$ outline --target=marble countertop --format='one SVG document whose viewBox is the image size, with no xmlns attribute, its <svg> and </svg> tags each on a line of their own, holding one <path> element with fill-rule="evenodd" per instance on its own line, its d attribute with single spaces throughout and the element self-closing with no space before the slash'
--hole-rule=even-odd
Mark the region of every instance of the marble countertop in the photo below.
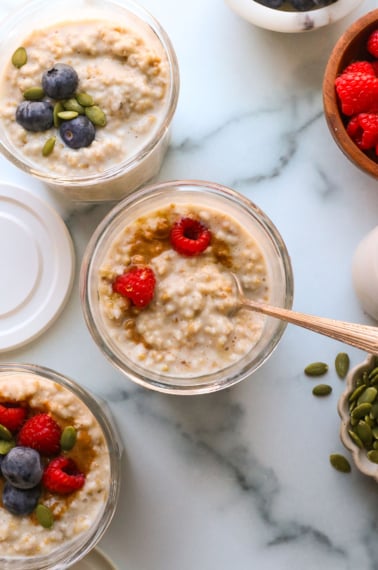
<svg viewBox="0 0 378 570">
<path fill-rule="evenodd" d="M 344 451 L 339 439 L 339 421 L 336 405 L 345 384 L 333 372 L 333 361 L 338 351 L 347 351 L 354 365 L 365 357 L 361 351 L 289 324 L 275 353 L 251 378 L 226 391 L 199 397 L 166 396 L 137 387 L 111 366 L 93 342 L 82 318 L 77 279 L 81 259 L 90 235 L 110 205 L 79 206 L 62 200 L 0 157 L 0 180 L 14 182 L 40 195 L 60 212 L 70 230 L 76 250 L 76 281 L 64 312 L 48 331 L 26 347 L 0 355 L 0 362 L 28 362 L 47 366 L 69 376 L 107 400 L 119 426 L 125 448 L 122 491 L 116 516 L 100 545 L 122 570 L 249 570 L 256 567 L 265 570 L 372 570 L 378 568 L 378 485 L 353 469 L 351 475 L 340 474 L 329 465 L 329 454 Z M 244 193 L 264 210 L 280 230 L 291 256 L 295 280 L 294 309 L 345 320 L 373 324 L 358 303 L 351 281 L 351 260 L 358 242 L 378 224 L 378 183 L 361 172 L 346 159 L 332 139 L 323 116 L 321 85 L 326 61 L 336 40 L 351 21 L 378 5 L 378 0 L 366 0 L 355 13 L 340 22 L 314 32 L 286 35 L 259 29 L 238 18 L 221 0 L 193 0 L 184 4 L 171 0 L 144 0 L 140 3 L 152 11 L 168 32 L 177 51 L 181 72 L 181 94 L 172 129 L 172 142 L 158 179 L 198 178 L 222 183 Z M 328 398 L 313 398 L 313 381 L 303 375 L 303 368 L 315 359 L 330 363 L 328 379 L 334 390 Z M 15 6 L 16 0 L 1 0 L 0 17 Z"/>
</svg>

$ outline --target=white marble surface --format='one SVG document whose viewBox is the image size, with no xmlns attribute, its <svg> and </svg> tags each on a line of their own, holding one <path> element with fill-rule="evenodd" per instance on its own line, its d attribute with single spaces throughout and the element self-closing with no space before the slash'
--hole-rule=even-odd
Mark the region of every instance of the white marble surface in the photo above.
<svg viewBox="0 0 378 570">
<path fill-rule="evenodd" d="M 117 513 L 101 545 L 122 570 L 249 570 L 256 567 L 265 570 L 372 570 L 378 568 L 378 486 L 354 470 L 347 476 L 330 468 L 328 454 L 343 451 L 338 435 L 339 421 L 335 405 L 344 385 L 331 370 L 336 352 L 346 349 L 355 365 L 365 354 L 332 340 L 289 325 L 281 342 L 269 361 L 251 378 L 229 390 L 208 396 L 184 398 L 156 394 L 134 386 L 107 362 L 93 342 L 82 319 L 77 281 L 61 318 L 47 332 L 25 348 L 0 355 L 0 361 L 31 362 L 51 367 L 77 380 L 108 400 L 119 426 L 125 446 L 122 493 Z M 220 0 L 193 0 L 183 3 L 172 0 L 142 0 L 142 4 L 156 15 L 170 35 L 179 57 L 182 82 L 180 100 L 174 121 L 172 144 L 158 179 L 199 178 L 220 182 L 242 192 L 264 209 L 282 233 L 292 258 L 295 280 L 295 309 L 337 318 L 373 324 L 358 305 L 351 283 L 351 261 L 356 245 L 378 222 L 378 183 L 357 170 L 342 154 L 330 136 L 323 116 L 321 89 L 323 70 L 332 47 L 346 26 L 360 14 L 378 6 L 378 0 L 366 1 L 354 14 L 336 24 L 309 34 L 287 35 L 261 30 L 241 20 Z M 0 179 L 20 184 L 45 198 L 61 212 L 74 239 L 78 268 L 89 236 L 110 206 L 77 207 L 60 199 L 0 158 Z M 311 393 L 313 382 L 303 375 L 303 367 L 312 360 L 325 360 L 332 366 L 328 379 L 335 389 L 330 397 L 316 400 Z M 20 2 L 13 0 L 0 0 L 0 16 Z"/>
</svg>

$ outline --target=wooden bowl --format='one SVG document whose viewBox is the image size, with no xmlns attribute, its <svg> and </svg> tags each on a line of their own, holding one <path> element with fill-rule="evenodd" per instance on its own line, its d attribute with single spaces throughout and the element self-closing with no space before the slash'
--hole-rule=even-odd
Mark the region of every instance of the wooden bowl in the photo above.
<svg viewBox="0 0 378 570">
<path fill-rule="evenodd" d="M 378 158 L 373 152 L 369 153 L 360 150 L 346 131 L 347 118 L 341 113 L 335 88 L 335 79 L 345 69 L 347 65 L 357 60 L 372 60 L 366 49 L 366 43 L 369 36 L 378 26 L 378 8 L 361 17 L 346 30 L 337 42 L 330 56 L 325 72 L 323 83 L 323 103 L 326 120 L 331 133 L 335 141 L 346 156 L 359 168 L 374 178 L 378 178 Z"/>
</svg>

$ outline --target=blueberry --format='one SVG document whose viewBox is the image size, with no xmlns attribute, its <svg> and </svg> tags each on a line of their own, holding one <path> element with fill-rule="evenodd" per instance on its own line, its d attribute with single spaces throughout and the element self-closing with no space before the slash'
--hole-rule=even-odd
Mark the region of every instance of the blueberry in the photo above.
<svg viewBox="0 0 378 570">
<path fill-rule="evenodd" d="M 17 107 L 16 114 L 16 121 L 26 130 L 35 132 L 40 131 L 44 131 L 52 127 L 53 123 L 53 108 L 50 102 L 46 101 L 24 101 Z"/>
<path fill-rule="evenodd" d="M 9 483 L 20 489 L 29 489 L 36 486 L 41 480 L 43 472 L 43 468 L 40 456 L 38 452 L 32 448 L 20 446 L 16 446 L 8 452 L 3 461 L 1 467 L 3 475 Z"/>
<path fill-rule="evenodd" d="M 89 146 L 95 138 L 95 128 L 92 122 L 84 115 L 80 115 L 72 120 L 63 121 L 60 126 L 60 133 L 61 137 L 67 146 L 75 149 Z"/>
<path fill-rule="evenodd" d="M 41 492 L 40 485 L 30 489 L 20 489 L 13 486 L 7 481 L 4 485 L 2 499 L 3 505 L 10 513 L 17 515 L 23 515 L 30 514 L 37 506 Z"/>
<path fill-rule="evenodd" d="M 61 63 L 57 63 L 51 68 L 43 73 L 42 80 L 42 86 L 45 94 L 54 99 L 67 99 L 73 96 L 78 86 L 79 79 L 76 71 L 69 65 Z"/>
</svg>

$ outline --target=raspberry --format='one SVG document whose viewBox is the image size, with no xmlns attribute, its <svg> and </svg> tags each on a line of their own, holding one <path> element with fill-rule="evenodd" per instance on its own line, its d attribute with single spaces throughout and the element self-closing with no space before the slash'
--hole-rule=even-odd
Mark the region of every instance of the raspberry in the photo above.
<svg viewBox="0 0 378 570">
<path fill-rule="evenodd" d="M 360 148 L 363 149 L 368 149 L 375 148 L 378 143 L 378 115 L 376 114 L 362 113 L 357 116 L 359 124 L 362 130 L 362 134 Z"/>
<path fill-rule="evenodd" d="M 378 29 L 371 33 L 367 41 L 366 47 L 369 53 L 375 57 L 378 58 Z"/>
<path fill-rule="evenodd" d="M 40 413 L 27 420 L 21 428 L 18 435 L 18 445 L 33 448 L 43 455 L 53 455 L 59 453 L 60 447 L 61 428 L 53 418 L 46 413 Z"/>
<path fill-rule="evenodd" d="M 346 73 L 361 73 L 375 76 L 376 72 L 374 66 L 372 62 L 364 61 L 355 61 L 350 64 L 344 69 L 343 74 Z"/>
<path fill-rule="evenodd" d="M 127 297 L 137 308 L 145 308 L 151 301 L 153 299 L 156 281 L 154 273 L 152 269 L 148 267 L 135 267 L 121 275 L 116 277 L 116 278 L 112 285 L 113 290 L 123 296 Z"/>
<path fill-rule="evenodd" d="M 341 109 L 344 114 L 350 116 L 361 112 L 370 113 L 378 112 L 378 78 L 364 73 L 356 72 L 358 73 L 342 73 L 335 81 L 336 91 L 341 103 Z"/>
<path fill-rule="evenodd" d="M 26 408 L 20 407 L 21 406 L 5 403 L 7 404 L 0 404 L 0 424 L 6 427 L 9 431 L 14 432 L 18 431 L 21 427 L 25 419 L 26 415 Z"/>
<path fill-rule="evenodd" d="M 200 255 L 209 245 L 211 241 L 211 232 L 207 227 L 197 220 L 187 217 L 181 219 L 173 225 L 170 235 L 171 246 L 181 255 L 190 256 Z"/>
<path fill-rule="evenodd" d="M 351 138 L 356 144 L 359 148 L 361 148 L 363 131 L 359 123 L 359 115 L 354 115 L 350 120 L 348 123 L 346 128 L 347 132 Z"/>
<path fill-rule="evenodd" d="M 52 493 L 65 494 L 71 493 L 82 488 L 85 482 L 85 475 L 80 472 L 75 462 L 71 458 L 60 456 L 52 460 L 51 460 L 45 469 L 42 479 L 42 483 L 45 488 Z"/>
</svg>

